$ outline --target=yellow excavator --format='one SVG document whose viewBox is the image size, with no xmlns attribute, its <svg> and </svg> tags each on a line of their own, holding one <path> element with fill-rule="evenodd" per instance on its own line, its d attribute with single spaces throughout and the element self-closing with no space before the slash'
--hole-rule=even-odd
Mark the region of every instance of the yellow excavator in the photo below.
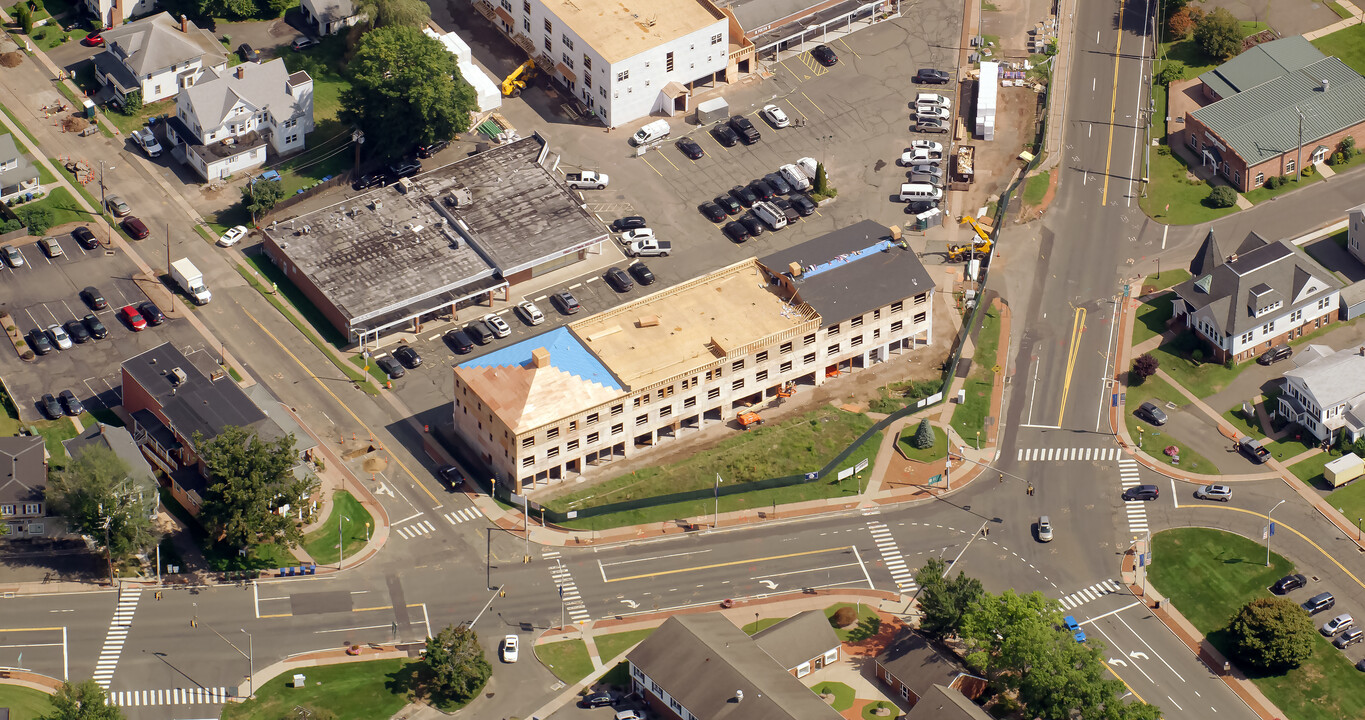
<svg viewBox="0 0 1365 720">
<path fill-rule="evenodd" d="M 503 80 L 501 87 L 502 94 L 506 97 L 518 97 L 535 75 L 535 61 L 529 58 Z"/>
<path fill-rule="evenodd" d="M 993 243 L 989 234 L 977 223 L 976 219 L 970 216 L 962 216 L 961 224 L 970 224 L 980 238 L 974 239 L 972 245 L 950 245 L 947 250 L 947 258 L 949 262 L 959 262 L 967 260 L 971 255 L 986 256 L 992 251 Z"/>
</svg>

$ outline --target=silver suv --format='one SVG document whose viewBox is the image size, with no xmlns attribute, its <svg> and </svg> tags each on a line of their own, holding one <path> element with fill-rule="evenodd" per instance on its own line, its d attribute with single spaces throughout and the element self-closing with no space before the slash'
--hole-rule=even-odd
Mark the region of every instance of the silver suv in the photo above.
<svg viewBox="0 0 1365 720">
<path fill-rule="evenodd" d="M 1196 498 L 1208 500 L 1216 500 L 1224 502 L 1230 501 L 1232 494 L 1232 488 L 1225 485 L 1206 485 L 1196 490 L 1194 494 Z"/>
</svg>

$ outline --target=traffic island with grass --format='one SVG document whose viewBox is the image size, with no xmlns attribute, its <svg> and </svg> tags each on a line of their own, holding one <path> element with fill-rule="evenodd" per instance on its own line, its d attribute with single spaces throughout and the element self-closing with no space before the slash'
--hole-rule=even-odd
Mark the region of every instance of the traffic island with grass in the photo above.
<svg viewBox="0 0 1365 720">
<path fill-rule="evenodd" d="M 986 419 L 990 411 L 994 383 L 997 376 L 997 354 L 1000 343 L 1000 310 L 991 306 L 987 311 L 975 340 L 975 349 L 971 358 L 972 369 L 964 385 L 964 401 L 953 410 L 951 425 L 965 442 L 980 445 L 980 436 L 987 433 Z"/>
<path fill-rule="evenodd" d="M 38 720 L 42 717 L 49 717 L 55 711 L 51 703 L 51 696 L 44 692 L 34 689 L 16 685 L 0 684 L 0 708 L 8 708 L 8 720 Z"/>
<path fill-rule="evenodd" d="M 224 705 L 222 720 L 277 720 L 284 717 L 295 717 L 295 708 L 309 709 L 314 713 L 325 713 L 336 720 L 368 720 L 391 717 L 405 706 L 415 695 L 418 677 L 425 668 L 424 663 L 402 659 L 389 659 L 303 668 L 283 673 L 261 684 L 255 690 L 255 698 L 241 703 Z M 294 673 L 305 675 L 305 686 L 297 688 L 292 686 Z"/>
<path fill-rule="evenodd" d="M 1185 442 L 1167 434 L 1162 426 L 1154 426 L 1136 416 L 1135 412 L 1143 402 L 1152 402 L 1164 411 L 1171 412 L 1187 407 L 1188 403 L 1183 395 L 1170 384 L 1158 377 L 1148 377 L 1142 384 L 1128 387 L 1125 394 L 1124 419 L 1130 440 L 1143 452 L 1171 466 L 1198 473 L 1217 473 L 1214 465 Z M 1175 456 L 1167 455 L 1165 449 L 1175 447 Z"/>
<path fill-rule="evenodd" d="M 593 664 L 585 643 L 580 638 L 539 644 L 534 647 L 536 658 L 567 685 L 576 684 L 593 671 Z"/>
<path fill-rule="evenodd" d="M 932 445 L 926 448 L 919 448 L 916 441 L 920 433 L 919 424 L 911 424 L 904 427 L 897 441 L 897 447 L 907 459 L 922 463 L 927 463 L 945 460 L 947 453 L 948 445 L 946 432 L 942 428 L 935 426 L 930 426 L 933 439 Z"/>
</svg>

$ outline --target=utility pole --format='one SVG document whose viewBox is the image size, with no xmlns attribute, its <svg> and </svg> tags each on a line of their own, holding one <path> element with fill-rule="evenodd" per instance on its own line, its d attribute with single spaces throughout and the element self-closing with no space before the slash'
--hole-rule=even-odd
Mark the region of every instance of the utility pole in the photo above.
<svg viewBox="0 0 1365 720">
<path fill-rule="evenodd" d="M 1271 516 L 1272 512 L 1287 500 L 1282 500 L 1267 512 L 1267 518 L 1268 524 L 1265 531 L 1266 537 L 1266 567 L 1270 567 L 1270 539 L 1273 534 L 1274 525 Z"/>
<path fill-rule="evenodd" d="M 248 653 L 249 667 L 249 697 L 254 698 L 254 637 L 242 628 L 241 632 L 247 635 L 249 640 L 249 649 Z"/>
<path fill-rule="evenodd" d="M 112 551 L 110 537 L 110 524 L 111 518 L 104 514 L 102 502 L 98 507 L 103 520 L 103 526 L 105 535 L 106 547 L 106 554 L 108 562 L 110 581 L 112 587 L 115 583 L 114 569 L 112 563 Z"/>
</svg>

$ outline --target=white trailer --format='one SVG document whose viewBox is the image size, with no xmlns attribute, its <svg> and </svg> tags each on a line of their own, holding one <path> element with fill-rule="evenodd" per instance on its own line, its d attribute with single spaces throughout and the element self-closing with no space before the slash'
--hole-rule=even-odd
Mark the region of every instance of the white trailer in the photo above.
<svg viewBox="0 0 1365 720">
<path fill-rule="evenodd" d="M 985 140 L 993 140 L 995 127 L 998 96 L 999 74 L 999 63 L 989 61 L 981 63 L 981 70 L 978 85 L 978 90 L 976 116 L 976 134 Z"/>
</svg>

